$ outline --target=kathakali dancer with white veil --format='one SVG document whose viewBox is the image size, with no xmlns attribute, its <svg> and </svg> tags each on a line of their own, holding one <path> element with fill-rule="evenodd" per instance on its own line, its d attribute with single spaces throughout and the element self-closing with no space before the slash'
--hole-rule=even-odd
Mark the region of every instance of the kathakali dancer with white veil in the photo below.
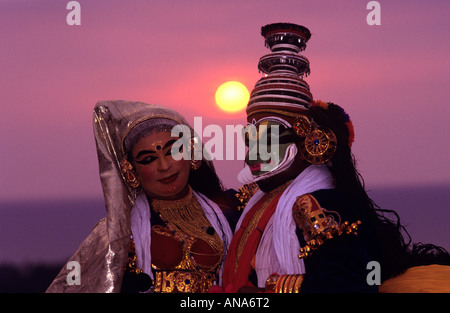
<svg viewBox="0 0 450 313">
<path fill-rule="evenodd" d="M 80 284 L 68 284 L 67 278 L 72 268 L 64 267 L 50 286 L 47 292 L 188 292 L 208 292 L 211 286 L 220 284 L 221 274 L 227 249 L 232 237 L 231 227 L 236 222 L 234 193 L 225 192 L 211 162 L 203 156 L 202 146 L 192 129 L 181 115 L 169 108 L 137 102 L 123 101 L 101 101 L 94 108 L 94 129 L 99 162 L 100 177 L 103 190 L 107 214 L 97 225 L 68 262 L 75 261 L 80 265 Z M 178 125 L 186 125 L 184 133 L 178 133 L 173 137 L 171 131 Z"/>
<path fill-rule="evenodd" d="M 306 27 L 289 23 L 277 23 L 261 27 L 266 45 L 273 52 L 260 58 L 258 69 L 266 74 L 256 84 L 247 107 L 247 144 L 249 148 L 246 161 L 247 165 L 239 175 L 240 181 L 247 184 L 242 190 L 242 201 L 247 203 L 241 216 L 228 252 L 223 277 L 223 290 L 233 292 L 252 292 L 264 290 L 271 292 L 371 292 L 382 291 L 389 292 L 414 290 L 418 292 L 426 290 L 450 291 L 450 267 L 435 264 L 450 264 L 450 257 L 444 249 L 431 245 L 416 244 L 412 248 L 401 233 L 407 234 L 401 225 L 386 218 L 383 214 L 396 212 L 378 209 L 365 192 L 363 181 L 356 168 L 351 148 L 354 137 L 353 127 L 349 117 L 340 106 L 320 101 L 314 101 L 308 85 L 302 78 L 309 73 L 309 61 L 298 53 L 304 49 L 311 35 Z M 380 265 L 378 272 L 370 273 L 376 264 Z M 414 276 L 415 287 L 407 280 Z"/>
</svg>

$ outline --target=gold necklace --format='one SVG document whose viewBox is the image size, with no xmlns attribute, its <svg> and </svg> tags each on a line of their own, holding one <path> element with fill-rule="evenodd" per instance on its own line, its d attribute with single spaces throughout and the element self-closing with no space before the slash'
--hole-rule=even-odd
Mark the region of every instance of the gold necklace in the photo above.
<svg viewBox="0 0 450 313">
<path fill-rule="evenodd" d="M 206 242 L 218 253 L 223 254 L 224 248 L 224 244 L 216 231 L 212 232 L 213 229 L 198 201 L 193 195 L 191 187 L 189 185 L 189 192 L 185 197 L 177 200 L 168 200 L 152 199 L 151 203 L 154 210 L 159 213 L 162 219 L 175 230 L 194 238 L 200 239 Z"/>
</svg>

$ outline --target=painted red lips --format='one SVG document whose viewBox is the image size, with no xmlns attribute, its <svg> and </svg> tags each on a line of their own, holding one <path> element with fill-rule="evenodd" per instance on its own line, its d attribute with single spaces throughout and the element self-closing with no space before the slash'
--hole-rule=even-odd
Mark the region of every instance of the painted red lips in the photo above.
<svg viewBox="0 0 450 313">
<path fill-rule="evenodd" d="M 260 171 L 261 167 L 261 163 L 256 164 L 252 165 L 249 166 L 252 173 L 253 172 Z"/>
<path fill-rule="evenodd" d="M 175 174 L 170 176 L 159 180 L 159 182 L 166 184 L 169 184 L 175 181 L 178 176 L 178 173 Z"/>
</svg>

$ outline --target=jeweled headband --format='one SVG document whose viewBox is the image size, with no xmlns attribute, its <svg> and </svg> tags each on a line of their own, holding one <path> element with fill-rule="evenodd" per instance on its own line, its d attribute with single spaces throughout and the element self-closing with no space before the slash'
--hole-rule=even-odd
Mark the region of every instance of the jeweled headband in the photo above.
<svg viewBox="0 0 450 313">
<path fill-rule="evenodd" d="M 171 132 L 174 126 L 178 125 L 179 123 L 173 120 L 165 118 L 149 118 L 139 123 L 132 128 L 130 130 L 126 136 L 123 141 L 123 148 L 125 153 L 128 153 L 137 142 L 142 138 L 147 136 L 151 134 L 162 132 Z"/>
</svg>

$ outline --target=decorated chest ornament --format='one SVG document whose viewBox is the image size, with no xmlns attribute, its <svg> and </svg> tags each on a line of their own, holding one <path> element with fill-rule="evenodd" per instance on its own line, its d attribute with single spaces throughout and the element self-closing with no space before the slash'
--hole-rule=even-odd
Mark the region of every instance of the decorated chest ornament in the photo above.
<svg viewBox="0 0 450 313">
<path fill-rule="evenodd" d="M 239 192 L 235 194 L 235 196 L 239 202 L 239 206 L 236 208 L 240 211 L 244 209 L 251 197 L 255 194 L 259 187 L 256 183 L 249 183 L 251 184 L 246 184 L 239 188 Z"/>
<path fill-rule="evenodd" d="M 337 139 L 334 133 L 330 129 L 318 126 L 314 121 L 310 121 L 305 115 L 299 115 L 295 120 L 293 127 L 296 134 L 302 139 L 299 148 L 301 154 L 305 160 L 312 164 L 323 164 L 330 160 L 333 156 L 337 147 Z"/>
<path fill-rule="evenodd" d="M 317 249 L 328 240 L 344 235 L 357 235 L 357 231 L 362 222 L 358 220 L 352 224 L 347 221 L 341 223 L 341 219 L 338 213 L 333 211 L 329 211 L 321 207 L 317 200 L 311 194 L 307 194 L 297 198 L 293 210 L 293 214 L 297 227 L 301 229 L 304 237 L 307 242 L 305 246 L 301 248 L 298 256 L 300 259 L 308 257 L 311 253 Z"/>
</svg>

